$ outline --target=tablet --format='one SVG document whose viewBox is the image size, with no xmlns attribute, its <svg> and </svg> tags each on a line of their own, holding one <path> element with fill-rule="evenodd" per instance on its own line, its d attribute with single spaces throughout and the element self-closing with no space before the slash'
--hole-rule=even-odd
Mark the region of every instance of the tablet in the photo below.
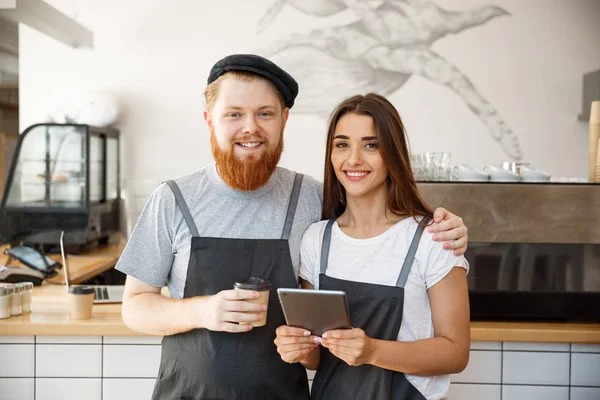
<svg viewBox="0 0 600 400">
<path fill-rule="evenodd" d="M 55 275 L 55 269 L 62 267 L 58 262 L 48 256 L 29 246 L 17 246 L 15 247 L 4 249 L 4 254 L 11 256 L 30 268 L 37 270 L 43 273 L 48 277 Z"/>
<path fill-rule="evenodd" d="M 345 292 L 340 291 L 278 288 L 277 292 L 283 310 L 287 325 L 307 329 L 314 335 L 321 336 L 324 332 L 335 329 L 350 329 L 351 325 L 346 296 Z"/>
</svg>

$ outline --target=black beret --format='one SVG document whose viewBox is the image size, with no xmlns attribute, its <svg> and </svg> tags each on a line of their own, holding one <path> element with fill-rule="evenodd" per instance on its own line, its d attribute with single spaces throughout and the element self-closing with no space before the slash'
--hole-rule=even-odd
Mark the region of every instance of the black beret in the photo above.
<svg viewBox="0 0 600 400">
<path fill-rule="evenodd" d="M 254 73 L 263 76 L 273 83 L 282 95 L 286 107 L 291 108 L 294 104 L 295 99 L 298 94 L 298 85 L 294 78 L 281 68 L 269 60 L 260 56 L 251 54 L 234 54 L 226 57 L 215 63 L 211 70 L 206 84 L 209 85 L 226 72 L 233 71 L 244 71 Z"/>
</svg>

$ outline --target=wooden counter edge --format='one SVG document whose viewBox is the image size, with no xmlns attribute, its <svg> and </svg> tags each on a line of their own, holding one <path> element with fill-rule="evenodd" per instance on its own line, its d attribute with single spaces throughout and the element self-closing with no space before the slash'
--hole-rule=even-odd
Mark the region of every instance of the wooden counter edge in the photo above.
<svg viewBox="0 0 600 400">
<path fill-rule="evenodd" d="M 527 323 L 483 322 L 472 322 L 471 327 L 471 341 L 533 342 L 595 344 L 600 344 L 600 324 L 553 324 Z M 96 322 L 94 320 L 65 322 L 55 322 L 16 324 L 3 324 L 0 319 L 0 335 L 46 335 L 51 336 L 55 335 L 76 336 L 153 336 L 133 331 L 121 322 L 107 323 L 106 321 Z"/>
<path fill-rule="evenodd" d="M 600 344 L 600 324 L 586 323 L 549 323 L 527 322 L 471 322 L 471 341 L 488 341 L 521 342 L 570 343 L 593 344 Z"/>
<path fill-rule="evenodd" d="M 6 335 L 43 336 L 152 336 L 134 331 L 123 324 L 117 324 L 108 326 L 104 324 L 97 326 L 93 324 L 82 324 L 74 323 L 70 324 L 60 323 L 46 323 L 42 324 L 35 324 L 19 325 L 15 324 L 5 325 L 0 325 L 0 337 Z"/>
</svg>

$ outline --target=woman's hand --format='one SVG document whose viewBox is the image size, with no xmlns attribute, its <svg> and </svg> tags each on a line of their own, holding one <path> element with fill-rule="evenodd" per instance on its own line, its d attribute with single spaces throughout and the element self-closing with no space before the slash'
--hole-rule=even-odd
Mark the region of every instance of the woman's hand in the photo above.
<svg viewBox="0 0 600 400">
<path fill-rule="evenodd" d="M 334 355 L 344 361 L 351 366 L 358 366 L 370 362 L 373 351 L 374 345 L 373 339 L 367 336 L 363 330 L 359 328 L 352 328 L 354 329 L 333 330 L 324 333 L 322 337 L 322 345 L 327 348 Z"/>
<path fill-rule="evenodd" d="M 465 253 L 467 249 L 468 239 L 468 228 L 466 227 L 462 218 L 439 206 L 434 213 L 434 224 L 429 227 L 428 232 L 435 233 L 432 237 L 434 241 L 438 241 L 447 242 L 443 244 L 443 248 L 449 250 L 454 250 L 454 255 L 459 256 Z"/>
<path fill-rule="evenodd" d="M 310 335 L 310 332 L 304 329 L 287 326 L 284 325 L 277 328 L 276 333 L 276 338 L 274 342 L 283 361 L 289 363 L 304 362 L 313 350 L 318 346 L 317 337 Z"/>
</svg>

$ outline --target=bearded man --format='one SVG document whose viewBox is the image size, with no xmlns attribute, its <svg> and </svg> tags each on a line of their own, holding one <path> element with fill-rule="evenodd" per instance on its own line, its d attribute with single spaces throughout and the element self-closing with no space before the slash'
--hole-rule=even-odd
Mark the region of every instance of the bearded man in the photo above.
<svg viewBox="0 0 600 400">
<path fill-rule="evenodd" d="M 259 55 L 229 55 L 213 65 L 207 82 L 205 120 L 207 124 L 215 163 L 190 174 L 162 184 L 150 197 L 116 267 L 127 275 L 122 313 L 125 324 L 135 331 L 163 336 L 160 368 L 152 399 L 274 399 L 305 400 L 310 397 L 306 371 L 299 363 L 289 364 L 282 361 L 274 344 L 275 331 L 285 320 L 276 295 L 276 289 L 298 287 L 299 251 L 302 236 L 308 226 L 321 219 L 322 184 L 314 179 L 277 166 L 283 149 L 283 132 L 299 88 L 296 81 L 280 67 Z M 463 253 L 466 249 L 466 229 L 460 218 L 441 208 L 435 211 L 439 241 L 448 241 L 447 248 Z M 250 300 L 259 298 L 259 292 L 251 290 L 233 290 L 234 283 L 252 276 L 270 280 L 272 287 L 268 308 Z M 262 319 L 264 312 L 268 315 L 266 325 L 254 328 L 252 323 Z M 169 287 L 170 297 L 160 295 L 164 285 Z"/>
</svg>

